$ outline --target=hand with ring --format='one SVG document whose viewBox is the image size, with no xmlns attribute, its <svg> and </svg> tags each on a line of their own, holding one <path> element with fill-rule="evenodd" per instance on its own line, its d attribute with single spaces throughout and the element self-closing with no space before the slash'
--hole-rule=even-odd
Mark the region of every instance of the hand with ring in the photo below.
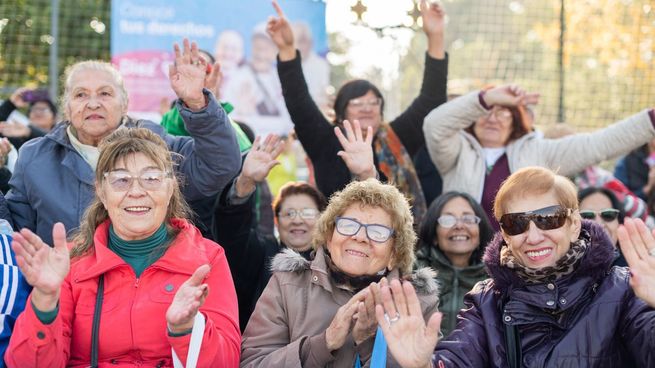
<svg viewBox="0 0 655 368">
<path fill-rule="evenodd" d="M 654 232 L 649 231 L 645 224 L 639 219 L 634 219 L 626 217 L 624 224 L 620 226 L 617 232 L 620 247 L 630 269 L 630 284 L 634 291 L 635 295 L 651 306 L 655 308 L 655 239 Z"/>
<path fill-rule="evenodd" d="M 381 287 L 381 304 L 376 305 L 376 318 L 383 331 L 389 350 L 398 363 L 405 368 L 412 367 L 424 367 L 431 366 L 432 353 L 438 341 L 442 314 L 437 312 L 432 315 L 426 325 L 419 300 L 413 287 L 410 282 L 406 281 L 401 282 L 397 279 L 391 281 L 389 286 Z"/>
</svg>

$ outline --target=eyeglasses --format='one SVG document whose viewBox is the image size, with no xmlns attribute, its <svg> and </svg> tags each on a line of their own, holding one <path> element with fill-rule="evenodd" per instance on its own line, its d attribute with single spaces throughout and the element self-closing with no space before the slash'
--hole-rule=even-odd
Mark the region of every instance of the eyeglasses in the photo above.
<svg viewBox="0 0 655 368">
<path fill-rule="evenodd" d="M 375 99 L 368 100 L 360 99 L 353 99 L 348 102 L 348 106 L 357 109 L 361 109 L 365 107 L 375 108 L 376 107 L 380 107 L 382 101 L 379 97 Z"/>
<path fill-rule="evenodd" d="M 492 117 L 493 115 L 497 121 L 504 122 L 511 122 L 512 120 L 512 115 L 511 111 L 505 108 L 493 108 L 489 113 L 488 118 Z"/>
<path fill-rule="evenodd" d="M 528 230 L 530 222 L 534 222 L 537 227 L 542 230 L 550 230 L 560 228 L 565 224 L 566 220 L 571 214 L 572 210 L 568 208 L 564 208 L 558 205 L 555 205 L 531 211 L 516 213 L 512 213 L 503 215 L 500 220 L 500 225 L 507 235 L 516 235 L 524 233 Z"/>
<path fill-rule="evenodd" d="M 300 216 L 300 218 L 307 220 L 312 220 L 318 217 L 319 212 L 316 208 L 311 208 L 295 209 L 291 208 L 283 212 L 279 216 L 282 218 L 289 220 L 296 218 L 296 216 Z"/>
<path fill-rule="evenodd" d="M 437 221 L 439 225 L 445 228 L 451 228 L 459 222 L 463 224 L 472 226 L 480 223 L 481 219 L 475 215 L 467 214 L 460 217 L 456 217 L 452 215 L 443 215 L 439 217 Z"/>
<path fill-rule="evenodd" d="M 358 233 L 362 226 L 364 227 L 367 236 L 371 241 L 381 243 L 385 242 L 394 235 L 395 231 L 387 226 L 378 224 L 363 224 L 354 219 L 345 217 L 337 217 L 335 221 L 337 233 L 346 236 L 352 236 Z"/>
<path fill-rule="evenodd" d="M 106 180 L 114 191 L 122 192 L 127 191 L 131 188 L 135 178 L 138 180 L 140 186 L 145 190 L 154 191 L 160 189 L 166 177 L 171 177 L 171 173 L 166 171 L 154 170 L 149 170 L 137 175 L 133 175 L 125 171 L 115 171 L 105 172 L 103 175 Z"/>
<path fill-rule="evenodd" d="M 590 210 L 580 211 L 580 216 L 584 219 L 595 220 L 599 214 L 601 219 L 606 222 L 611 222 L 617 219 L 620 211 L 616 209 L 607 208 L 600 211 L 596 211 Z"/>
</svg>

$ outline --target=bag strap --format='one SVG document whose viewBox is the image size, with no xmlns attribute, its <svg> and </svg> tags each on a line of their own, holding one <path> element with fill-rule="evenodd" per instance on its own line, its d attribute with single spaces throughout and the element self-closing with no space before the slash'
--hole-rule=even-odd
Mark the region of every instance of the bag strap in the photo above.
<svg viewBox="0 0 655 368">
<path fill-rule="evenodd" d="M 204 315 L 198 311 L 194 318 L 194 323 L 192 329 L 186 362 L 186 368 L 196 368 L 197 362 L 198 360 L 206 323 Z M 184 366 L 173 348 L 171 347 L 174 366 L 174 368 L 184 368 Z"/>
<path fill-rule="evenodd" d="M 382 368 L 386 367 L 387 357 L 387 344 L 383 334 L 382 330 L 378 325 L 377 329 L 373 347 L 372 352 L 370 363 L 370 368 Z M 355 363 L 354 368 L 361 368 L 362 366 L 359 354 L 356 354 L 356 359 Z"/>
<path fill-rule="evenodd" d="M 98 359 L 99 329 L 104 293 L 104 274 L 99 275 L 96 302 L 94 312 L 92 329 L 91 340 L 91 361 L 90 368 L 98 368 Z"/>
<path fill-rule="evenodd" d="M 508 363 L 510 368 L 520 368 L 522 360 L 522 355 L 521 344 L 517 325 L 509 325 L 503 322 L 503 326 L 505 338 L 506 348 L 506 352 Z M 507 299 L 503 299 L 501 303 L 501 312 L 504 313 L 504 309 Z"/>
</svg>

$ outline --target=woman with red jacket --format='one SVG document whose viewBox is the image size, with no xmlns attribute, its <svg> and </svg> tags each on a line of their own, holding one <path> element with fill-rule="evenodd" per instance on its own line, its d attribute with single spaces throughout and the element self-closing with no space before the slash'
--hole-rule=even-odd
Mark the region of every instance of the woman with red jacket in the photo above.
<svg viewBox="0 0 655 368">
<path fill-rule="evenodd" d="M 237 367 L 239 362 L 240 340 L 236 295 L 223 249 L 215 243 L 202 237 L 199 231 L 186 219 L 188 212 L 173 171 L 173 159 L 164 141 L 149 129 L 118 129 L 102 142 L 95 176 L 96 195 L 72 241 L 70 255 L 63 224 L 56 224 L 53 229 L 54 247 L 50 247 L 31 231 L 24 229 L 14 234 L 13 246 L 18 264 L 33 289 L 25 311 L 17 320 L 6 357 L 8 367 L 54 367 L 142 366 L 173 367 L 176 356 L 185 367 Z"/>
</svg>

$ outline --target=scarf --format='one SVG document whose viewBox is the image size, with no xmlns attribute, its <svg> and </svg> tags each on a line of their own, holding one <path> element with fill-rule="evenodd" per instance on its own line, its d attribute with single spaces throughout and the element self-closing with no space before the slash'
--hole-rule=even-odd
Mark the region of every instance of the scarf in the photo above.
<svg viewBox="0 0 655 368">
<path fill-rule="evenodd" d="M 324 249 L 324 257 L 329 272 L 336 285 L 340 288 L 351 291 L 354 293 L 358 292 L 369 286 L 373 282 L 378 282 L 389 273 L 386 268 L 374 275 L 365 275 L 353 277 L 346 274 L 342 271 L 332 262 L 330 254 L 326 246 Z"/>
<path fill-rule="evenodd" d="M 415 223 L 420 223 L 427 210 L 426 202 L 423 191 L 411 158 L 400 140 L 393 130 L 389 128 L 388 124 L 385 123 L 380 125 L 373 144 L 374 155 L 377 159 L 378 165 L 378 169 L 386 176 L 389 183 L 395 185 L 408 199 L 412 206 L 412 210 L 415 219 Z"/>
<path fill-rule="evenodd" d="M 524 266 L 514 256 L 509 246 L 505 244 L 501 250 L 500 257 L 500 265 L 514 270 L 519 277 L 528 284 L 537 284 L 547 282 L 551 282 L 573 273 L 588 248 L 589 240 L 583 237 L 581 237 L 571 244 L 570 249 L 552 266 L 537 269 Z"/>
</svg>

